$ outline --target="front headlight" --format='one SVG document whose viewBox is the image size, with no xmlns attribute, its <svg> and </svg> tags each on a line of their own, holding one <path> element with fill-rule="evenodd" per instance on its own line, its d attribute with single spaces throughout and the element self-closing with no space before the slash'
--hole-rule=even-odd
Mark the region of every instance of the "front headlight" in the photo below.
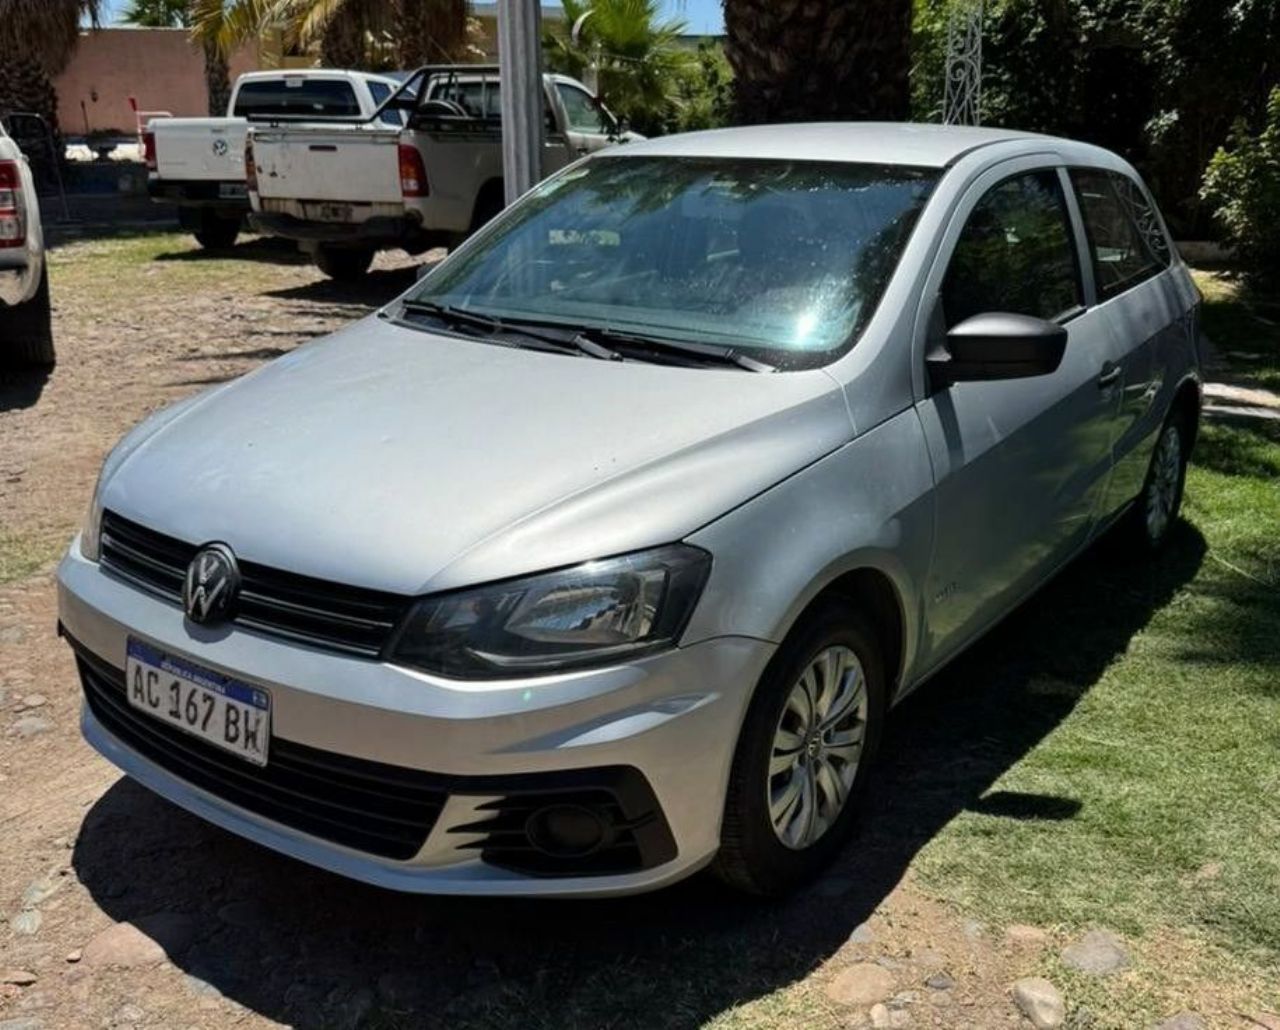
<svg viewBox="0 0 1280 1030">
<path fill-rule="evenodd" d="M 93 491 L 88 509 L 81 527 L 80 542 L 80 553 L 87 560 L 97 562 L 100 557 L 100 532 L 102 517 L 101 488 L 103 476 L 100 474 Z"/>
<path fill-rule="evenodd" d="M 591 664 L 599 664 L 672 646 L 684 628 L 705 583 L 712 558 L 703 550 L 687 545 L 673 545 L 646 552 L 584 564 L 568 569 L 425 598 L 414 607 L 392 647 L 392 660 L 453 678 L 485 679 L 534 674 Z"/>
</svg>

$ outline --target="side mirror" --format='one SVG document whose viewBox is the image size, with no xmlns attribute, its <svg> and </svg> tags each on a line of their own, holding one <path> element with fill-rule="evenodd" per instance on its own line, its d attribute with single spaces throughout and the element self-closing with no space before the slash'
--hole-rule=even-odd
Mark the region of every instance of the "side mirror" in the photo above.
<svg viewBox="0 0 1280 1030">
<path fill-rule="evenodd" d="M 1030 316 L 1008 313 L 984 313 L 969 318 L 952 328 L 941 343 L 930 352 L 926 359 L 931 379 L 937 387 L 955 382 L 998 380 L 1031 377 L 1051 374 L 1061 365 L 1068 337 L 1067 329 L 1059 324 Z"/>
</svg>

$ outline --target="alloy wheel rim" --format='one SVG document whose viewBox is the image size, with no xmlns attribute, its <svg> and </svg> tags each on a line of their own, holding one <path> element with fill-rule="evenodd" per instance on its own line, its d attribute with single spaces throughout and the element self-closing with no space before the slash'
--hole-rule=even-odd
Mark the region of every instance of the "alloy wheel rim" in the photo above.
<svg viewBox="0 0 1280 1030">
<path fill-rule="evenodd" d="M 831 646 L 814 656 L 794 683 L 779 718 L 772 745 L 766 787 L 766 801 L 775 835 L 785 847 L 801 851 L 820 839 L 836 821 L 847 804 L 862 756 L 868 709 L 868 697 L 864 670 L 854 651 L 844 646 Z"/>
<path fill-rule="evenodd" d="M 1166 428 L 1159 441 L 1153 461 L 1151 482 L 1146 501 L 1146 522 L 1149 536 L 1152 541 L 1159 541 L 1167 531 L 1175 508 L 1180 477 L 1181 455 L 1180 437 L 1176 428 L 1171 425 Z"/>
</svg>

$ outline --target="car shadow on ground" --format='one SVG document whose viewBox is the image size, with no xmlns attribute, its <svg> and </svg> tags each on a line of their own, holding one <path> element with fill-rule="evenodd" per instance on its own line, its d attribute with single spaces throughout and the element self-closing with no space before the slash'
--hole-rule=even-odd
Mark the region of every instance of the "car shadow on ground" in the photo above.
<svg viewBox="0 0 1280 1030">
<path fill-rule="evenodd" d="M 303 285 L 265 291 L 263 295 L 280 299 L 343 305 L 360 305 L 371 308 L 381 307 L 409 288 L 416 279 L 416 267 L 391 269 L 375 269 L 355 280 L 349 281 L 322 279 Z"/>
<path fill-rule="evenodd" d="M 1009 819 L 1069 819 L 1081 808 L 1078 799 L 990 791 L 995 781 L 1059 724 L 1156 612 L 1194 577 L 1206 554 L 1205 541 L 1191 525 L 1180 523 L 1167 553 L 1150 565 L 1133 564 L 1104 541 L 969 652 L 900 706 L 890 721 L 862 830 L 822 881 L 784 902 L 767 904 L 729 894 L 705 875 L 645 897 L 576 902 L 440 899 L 402 896 L 355 884 L 273 854 L 204 824 L 125 779 L 118 782 L 88 811 L 75 847 L 74 868 L 98 905 L 114 919 L 135 921 L 163 911 L 193 916 L 194 940 L 165 943 L 195 993 L 221 994 L 271 1019 L 309 1030 L 335 1026 L 418 1027 L 525 1025 L 559 1027 L 691 1027 L 803 977 L 835 952 L 899 882 L 915 854 L 960 812 L 970 809 Z"/>
<path fill-rule="evenodd" d="M 36 404 L 52 374 L 52 368 L 10 370 L 0 369 L 0 413 L 28 408 Z"/>
<path fill-rule="evenodd" d="M 198 248 L 157 254 L 154 259 L 159 262 L 197 263 L 214 260 L 235 260 L 297 265 L 310 264 L 309 256 L 300 252 L 294 242 L 280 238 L 267 236 L 245 236 L 232 246 L 212 249 Z"/>
</svg>

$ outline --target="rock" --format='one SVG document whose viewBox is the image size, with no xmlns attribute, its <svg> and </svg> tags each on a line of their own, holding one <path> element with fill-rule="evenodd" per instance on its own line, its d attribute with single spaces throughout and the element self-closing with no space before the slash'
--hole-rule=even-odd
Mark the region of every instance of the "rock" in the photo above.
<svg viewBox="0 0 1280 1030">
<path fill-rule="evenodd" d="M 982 922 L 972 919 L 966 919 L 962 925 L 962 931 L 965 937 L 971 941 L 980 941 L 986 936 L 986 927 Z"/>
<path fill-rule="evenodd" d="M 47 732 L 53 728 L 53 723 L 48 719 L 38 716 L 24 716 L 13 723 L 9 731 L 9 736 L 16 736 L 22 739 L 28 739 L 39 734 Z"/>
<path fill-rule="evenodd" d="M 1019 1008 L 1038 1030 L 1051 1030 L 1062 1025 L 1065 1020 L 1065 1005 L 1061 995 L 1052 983 L 1042 978 L 1032 977 L 1017 981 L 1013 986 L 1013 997 Z"/>
<path fill-rule="evenodd" d="M 906 990 L 896 994 L 890 999 L 888 1004 L 891 1009 L 896 1008 L 904 1008 L 918 1003 L 922 1000 L 919 992 L 912 990 Z"/>
<path fill-rule="evenodd" d="M 199 997 L 210 998 L 220 998 L 221 993 L 216 986 L 193 974 L 184 974 L 183 981 L 188 990 Z"/>
<path fill-rule="evenodd" d="M 65 955 L 65 961 L 72 964 L 80 962 L 82 957 L 82 949 L 75 949 Z"/>
<path fill-rule="evenodd" d="M 953 978 L 948 974 L 944 972 L 940 972 L 932 975 L 925 980 L 925 985 L 933 990 L 944 991 L 949 990 L 954 986 L 955 982 Z"/>
<path fill-rule="evenodd" d="M 126 1025 L 135 1025 L 143 1020 L 146 1015 L 145 1011 L 133 1003 L 127 1003 L 115 1012 L 112 1023 L 117 1026 Z"/>
<path fill-rule="evenodd" d="M 1208 1025 L 1202 1017 L 1195 1013 L 1188 1011 L 1183 1011 L 1157 1024 L 1154 1030 L 1209 1030 Z"/>
<path fill-rule="evenodd" d="M 875 937 L 873 932 L 867 923 L 861 923 L 851 933 L 848 939 L 848 943 L 857 944 L 870 944 L 874 942 Z"/>
<path fill-rule="evenodd" d="M 42 707 L 47 704 L 47 698 L 43 695 L 38 693 L 34 693 L 24 696 L 21 700 L 19 710 L 28 710 Z"/>
<path fill-rule="evenodd" d="M 0 974 L 0 983 L 9 984 L 17 986 L 28 986 L 35 983 L 39 978 L 36 974 L 27 970 L 11 969 Z"/>
<path fill-rule="evenodd" d="M 870 1008 L 869 1015 L 872 1026 L 876 1028 L 887 1028 L 891 1025 L 890 1021 L 891 1017 L 889 1009 L 881 1003 L 877 1003 Z"/>
<path fill-rule="evenodd" d="M 952 1005 L 954 1000 L 951 994 L 946 991 L 941 991 L 933 990 L 929 992 L 928 999 L 931 1004 L 936 1007 L 946 1007 Z"/>
<path fill-rule="evenodd" d="M 1105 931 L 1094 930 L 1088 932 L 1078 941 L 1066 947 L 1061 954 L 1061 960 L 1069 968 L 1092 975 L 1108 975 L 1127 967 L 1129 963 L 1128 952 L 1118 938 Z"/>
<path fill-rule="evenodd" d="M 113 966 L 125 968 L 154 965 L 164 961 L 169 953 L 182 952 L 188 947 L 194 934 L 194 922 L 188 917 L 172 913 L 159 913 L 139 919 L 136 923 L 117 923 L 98 934 L 83 949 L 83 959 L 87 965 L 98 967 Z"/>
<path fill-rule="evenodd" d="M 1041 948 L 1049 942 L 1049 933 L 1041 928 L 1024 924 L 1015 924 L 1006 928 L 1004 936 L 1006 944 L 1015 948 Z"/>
<path fill-rule="evenodd" d="M 58 891 L 65 881 L 60 879 L 54 879 L 50 874 L 30 883 L 24 891 L 21 904 L 24 909 L 34 908 Z"/>
<path fill-rule="evenodd" d="M 24 910 L 15 915 L 10 922 L 10 927 L 18 935 L 31 935 L 36 933 L 42 924 L 43 918 L 40 912 L 36 910 Z"/>
<path fill-rule="evenodd" d="M 869 1006 L 885 1000 L 893 994 L 894 980 L 890 972 L 877 964 L 863 962 L 853 964 L 840 971 L 827 987 L 826 992 L 830 999 L 841 1004 L 861 1006 Z"/>
<path fill-rule="evenodd" d="M 890 1010 L 890 1019 L 889 1026 L 895 1030 L 911 1026 L 911 1016 L 906 1010 Z"/>
<path fill-rule="evenodd" d="M 1280 1030 L 1280 1015 L 1273 1013 L 1258 1011 L 1250 1014 L 1248 1017 L 1254 1024 L 1267 1030 Z"/>
</svg>

